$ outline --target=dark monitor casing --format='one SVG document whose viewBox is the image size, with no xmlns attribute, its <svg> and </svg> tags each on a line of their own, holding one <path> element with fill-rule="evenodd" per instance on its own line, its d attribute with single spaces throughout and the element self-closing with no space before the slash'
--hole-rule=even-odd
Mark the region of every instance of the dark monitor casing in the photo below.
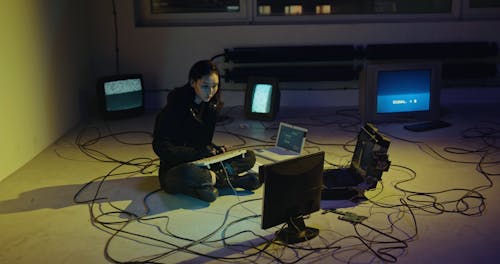
<svg viewBox="0 0 500 264">
<path fill-rule="evenodd" d="M 248 80 L 246 89 L 244 106 L 245 114 L 246 118 L 251 119 L 257 120 L 270 121 L 274 120 L 279 110 L 280 104 L 280 94 L 279 83 L 278 79 L 274 78 L 266 77 L 250 77 Z M 256 86 L 259 84 L 269 84 L 272 88 L 270 98 L 270 108 L 268 112 L 264 113 L 256 112 L 252 111 L 252 105 L 254 94 L 255 96 Z"/>
<path fill-rule="evenodd" d="M 367 122 L 375 123 L 405 121 L 413 122 L 414 121 L 427 121 L 438 120 L 440 116 L 440 100 L 441 78 L 441 62 L 390 62 L 370 64 L 365 65 L 364 69 L 360 72 L 359 103 L 359 107 L 362 125 Z M 377 106 L 378 102 L 377 97 L 379 90 L 378 83 L 378 79 L 381 72 L 413 71 L 412 70 L 430 70 L 430 98 L 428 110 L 416 111 L 381 113 L 377 113 Z"/>
<path fill-rule="evenodd" d="M 376 187 L 376 182 L 381 180 L 382 174 L 388 167 L 379 168 L 375 159 L 378 156 L 387 156 L 388 149 L 390 145 L 390 140 L 385 136 L 379 133 L 377 128 L 368 122 L 361 129 L 357 137 L 357 141 L 351 162 L 350 168 L 352 169 L 353 173 L 360 176 L 363 181 L 373 184 L 372 188 Z M 386 161 L 390 163 L 387 158 Z"/>
<path fill-rule="evenodd" d="M 321 195 L 323 184 L 323 175 L 324 151 L 318 152 L 261 166 L 259 169 L 259 174 L 264 180 L 264 188 L 263 209 L 261 227 L 264 229 L 270 228 L 283 223 L 287 223 L 288 227 L 277 232 L 276 235 L 279 240 L 288 243 L 294 243 L 310 239 L 317 235 L 319 231 L 305 226 L 303 217 L 319 210 L 320 208 Z"/>
</svg>

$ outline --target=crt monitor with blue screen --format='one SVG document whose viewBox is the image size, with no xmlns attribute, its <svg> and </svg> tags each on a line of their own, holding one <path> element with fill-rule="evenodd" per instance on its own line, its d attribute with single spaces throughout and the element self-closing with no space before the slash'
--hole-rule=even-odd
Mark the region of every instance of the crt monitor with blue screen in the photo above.
<svg viewBox="0 0 500 264">
<path fill-rule="evenodd" d="M 391 122 L 398 121 L 402 122 L 421 121 L 430 121 L 439 119 L 441 75 L 441 68 L 439 63 L 433 62 L 416 62 L 410 63 L 405 62 L 401 63 L 368 64 L 362 72 L 360 80 L 360 112 L 362 121 L 375 123 L 380 122 Z"/>
<path fill-rule="evenodd" d="M 279 109 L 280 99 L 280 91 L 278 85 L 278 80 L 274 78 L 262 77 L 252 77 L 248 80 L 245 97 L 245 105 L 244 105 L 246 117 L 250 119 L 263 120 L 271 121 L 275 118 Z"/>
</svg>

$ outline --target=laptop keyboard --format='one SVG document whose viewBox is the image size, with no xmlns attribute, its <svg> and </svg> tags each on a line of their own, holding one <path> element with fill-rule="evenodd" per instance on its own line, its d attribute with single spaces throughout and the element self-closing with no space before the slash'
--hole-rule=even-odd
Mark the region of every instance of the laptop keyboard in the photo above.
<svg viewBox="0 0 500 264">
<path fill-rule="evenodd" d="M 210 168 L 210 165 L 213 164 L 230 159 L 234 157 L 240 156 L 246 154 L 248 150 L 242 149 L 238 149 L 240 150 L 233 150 L 229 151 L 213 156 L 194 161 L 192 163 L 198 166 Z"/>
</svg>

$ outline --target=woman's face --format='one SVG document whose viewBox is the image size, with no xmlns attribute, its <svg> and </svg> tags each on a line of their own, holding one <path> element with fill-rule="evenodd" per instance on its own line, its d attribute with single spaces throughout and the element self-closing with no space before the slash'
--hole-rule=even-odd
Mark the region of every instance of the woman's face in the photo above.
<svg viewBox="0 0 500 264">
<path fill-rule="evenodd" d="M 196 95 L 195 97 L 195 101 L 196 103 L 207 102 L 211 100 L 218 90 L 219 82 L 219 77 L 217 73 L 211 73 L 211 74 L 203 76 L 203 77 L 197 80 L 191 81 L 191 86 L 192 86 L 194 90 Z"/>
</svg>

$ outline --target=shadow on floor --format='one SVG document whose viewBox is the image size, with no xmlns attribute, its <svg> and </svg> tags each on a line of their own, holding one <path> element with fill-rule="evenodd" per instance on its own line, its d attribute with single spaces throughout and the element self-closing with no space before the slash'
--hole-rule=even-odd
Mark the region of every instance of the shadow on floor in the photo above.
<svg viewBox="0 0 500 264">
<path fill-rule="evenodd" d="M 117 179 L 108 179 L 102 182 L 97 181 L 85 186 L 81 184 L 53 186 L 30 190 L 22 193 L 15 199 L 0 201 L 0 214 L 4 214 L 31 211 L 42 209 L 56 209 L 88 203 L 93 199 L 97 203 L 104 203 L 124 201 L 131 201 L 127 207 L 122 209 L 137 215 L 151 215 L 170 211 L 181 208 L 193 210 L 208 207 L 209 203 L 184 195 L 170 195 L 160 190 L 158 180 L 156 176 L 142 176 Z"/>
</svg>

